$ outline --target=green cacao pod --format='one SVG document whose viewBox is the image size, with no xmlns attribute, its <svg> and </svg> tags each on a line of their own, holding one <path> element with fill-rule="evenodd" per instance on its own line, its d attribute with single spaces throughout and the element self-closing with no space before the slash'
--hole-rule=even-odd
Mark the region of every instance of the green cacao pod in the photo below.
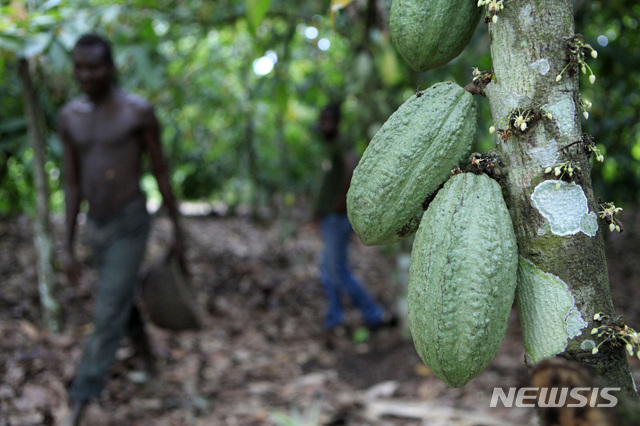
<svg viewBox="0 0 640 426">
<path fill-rule="evenodd" d="M 477 2 L 473 0 L 393 0 L 390 13 L 390 30 L 393 43 L 398 51 L 415 71 L 421 72 L 444 65 L 459 55 L 469 42 L 474 33 L 484 8 L 477 6 Z"/>
<path fill-rule="evenodd" d="M 354 230 L 365 245 L 390 244 L 416 232 L 425 209 L 425 202 L 449 176 L 452 168 L 470 155 L 477 128 L 477 105 L 471 94 L 453 82 L 442 82 L 412 96 L 395 111 L 372 139 L 354 172 L 347 198 L 348 215 Z"/>
<path fill-rule="evenodd" d="M 451 387 L 461 387 L 481 372 L 495 356 L 504 338 L 516 288 L 518 259 L 516 239 L 509 214 L 499 185 L 488 176 L 469 173 L 460 173 L 452 177 L 437 194 L 423 217 L 413 244 L 408 293 L 408 320 L 415 347 L 420 357 L 441 380 Z"/>
</svg>

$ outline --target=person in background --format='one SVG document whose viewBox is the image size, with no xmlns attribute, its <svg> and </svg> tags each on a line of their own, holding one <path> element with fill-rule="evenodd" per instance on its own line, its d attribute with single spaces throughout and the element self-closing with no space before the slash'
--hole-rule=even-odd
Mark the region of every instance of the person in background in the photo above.
<svg viewBox="0 0 640 426">
<path fill-rule="evenodd" d="M 146 209 L 146 198 L 139 185 L 142 157 L 148 155 L 159 189 L 174 225 L 173 252 L 183 261 L 184 249 L 178 211 L 164 160 L 160 139 L 160 127 L 152 106 L 144 99 L 119 89 L 115 83 L 115 67 L 109 42 L 100 36 L 89 34 L 80 37 L 72 51 L 73 75 L 84 95 L 67 103 L 59 112 L 58 129 L 64 148 L 64 182 L 66 213 L 66 238 L 64 246 L 64 269 L 71 285 L 78 284 L 80 268 L 73 251 L 76 221 L 82 199 L 88 202 L 87 232 L 94 265 L 98 271 L 99 281 L 93 324 L 94 328 L 86 343 L 82 359 L 69 389 L 72 408 L 67 424 L 78 425 L 89 399 L 99 396 L 105 384 L 106 374 L 112 363 L 122 338 L 128 335 L 149 374 L 154 371 L 154 357 L 140 313 L 134 302 L 135 290 L 150 228 L 150 216 Z"/>
<path fill-rule="evenodd" d="M 339 104 L 330 104 L 322 110 L 319 117 L 319 130 L 326 149 L 330 166 L 325 172 L 316 203 L 315 216 L 320 222 L 323 245 L 320 266 L 320 277 L 324 288 L 327 304 L 324 322 L 324 329 L 329 332 L 336 330 L 343 324 L 343 313 L 341 294 L 346 293 L 355 307 L 359 309 L 368 328 L 373 331 L 382 327 L 393 326 L 396 322 L 395 316 L 388 314 L 377 304 L 363 285 L 353 274 L 349 266 L 348 255 L 349 244 L 353 231 L 347 215 L 346 197 L 353 172 L 358 162 L 356 155 L 339 133 L 341 113 Z"/>
</svg>

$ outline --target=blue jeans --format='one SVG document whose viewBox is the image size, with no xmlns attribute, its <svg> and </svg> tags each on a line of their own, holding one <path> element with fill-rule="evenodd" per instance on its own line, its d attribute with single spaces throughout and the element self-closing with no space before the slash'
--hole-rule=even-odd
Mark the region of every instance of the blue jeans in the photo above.
<svg viewBox="0 0 640 426">
<path fill-rule="evenodd" d="M 117 214 L 105 220 L 88 220 L 88 234 L 94 263 L 99 275 L 99 286 L 94 317 L 94 330 L 87 341 L 82 360 L 69 391 L 70 396 L 75 400 L 83 400 L 99 396 L 105 384 L 105 376 L 114 359 L 122 337 L 129 335 L 133 340 L 141 338 L 145 331 L 140 313 L 134 303 L 135 290 L 138 283 L 138 272 L 141 265 L 150 228 L 150 217 L 145 208 L 144 199 L 127 205 Z"/>
<path fill-rule="evenodd" d="M 339 326 L 342 322 L 343 313 L 341 301 L 341 292 L 345 291 L 353 303 L 360 311 L 367 325 L 374 326 L 380 323 L 382 319 L 383 311 L 374 301 L 367 291 L 353 275 L 348 264 L 348 250 L 349 240 L 353 230 L 346 214 L 329 214 L 322 217 L 321 224 L 323 247 L 320 269 L 322 283 L 324 288 L 327 301 L 327 307 L 324 325 L 325 329 L 331 329 Z"/>
</svg>

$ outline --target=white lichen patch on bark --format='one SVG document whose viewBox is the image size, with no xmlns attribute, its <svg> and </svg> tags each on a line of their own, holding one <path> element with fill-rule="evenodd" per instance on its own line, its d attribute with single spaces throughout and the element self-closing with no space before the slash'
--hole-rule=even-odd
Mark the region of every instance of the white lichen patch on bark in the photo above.
<svg viewBox="0 0 640 426">
<path fill-rule="evenodd" d="M 534 147 L 529 150 L 529 156 L 535 159 L 535 162 L 542 168 L 550 167 L 558 163 L 559 155 L 558 144 L 555 139 L 550 139 L 544 144 Z"/>
<path fill-rule="evenodd" d="M 595 236 L 598 230 L 597 215 L 593 212 L 589 212 L 587 198 L 582 188 L 573 182 L 569 183 L 556 180 L 547 180 L 537 185 L 531 196 L 533 205 L 548 222 L 552 233 L 561 236 L 573 235 L 582 232 L 589 236 Z"/>
<path fill-rule="evenodd" d="M 588 322 L 584 321 L 579 311 L 575 305 L 575 300 L 574 305 L 570 310 L 565 319 L 565 329 L 568 337 L 572 338 L 580 335 L 582 329 L 588 326 Z M 567 293 L 569 290 L 567 286 Z"/>
<path fill-rule="evenodd" d="M 546 75 L 549 71 L 550 70 L 550 66 L 549 62 L 545 59 L 540 59 L 529 65 L 529 67 L 537 71 L 542 75 Z"/>
<path fill-rule="evenodd" d="M 492 81 L 485 87 L 484 91 L 491 102 L 491 106 L 495 120 L 498 121 L 502 118 L 506 117 L 515 109 L 520 105 L 520 99 L 522 99 L 522 95 L 516 92 L 510 91 L 504 91 L 504 86 Z M 497 143 L 501 144 L 501 139 L 497 137 Z"/>
<path fill-rule="evenodd" d="M 575 105 L 571 96 L 569 93 L 562 93 L 556 97 L 558 98 L 543 106 L 544 110 L 551 113 L 558 124 L 559 130 L 563 135 L 571 135 L 572 131 L 575 131 Z"/>
<path fill-rule="evenodd" d="M 530 4 L 526 4 L 521 10 L 519 16 L 519 22 L 523 30 L 529 31 L 531 27 L 534 23 L 534 17 L 532 13 L 532 7 Z"/>
<path fill-rule="evenodd" d="M 568 340 L 581 334 L 588 325 L 575 305 L 575 300 L 566 283 L 557 276 L 542 271 L 527 259 L 519 257 L 518 282 L 516 294 L 526 353 L 533 363 L 553 356 L 564 351 L 568 344 Z"/>
</svg>

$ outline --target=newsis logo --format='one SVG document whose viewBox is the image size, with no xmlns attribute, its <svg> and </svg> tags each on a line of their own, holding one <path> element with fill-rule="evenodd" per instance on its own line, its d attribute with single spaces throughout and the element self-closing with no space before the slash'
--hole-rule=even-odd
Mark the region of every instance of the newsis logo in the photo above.
<svg viewBox="0 0 640 426">
<path fill-rule="evenodd" d="M 564 387 L 560 388 L 554 387 L 525 387 L 518 389 L 514 387 L 508 389 L 506 394 L 503 388 L 494 388 L 490 403 L 490 407 L 494 408 L 498 406 L 499 400 L 503 407 L 517 407 L 521 408 L 532 407 L 571 407 L 587 407 L 585 406 L 604 408 L 615 407 L 619 399 L 610 393 L 620 391 L 621 387 L 607 387 L 603 388 L 593 387 L 580 387 L 570 388 Z"/>
</svg>

